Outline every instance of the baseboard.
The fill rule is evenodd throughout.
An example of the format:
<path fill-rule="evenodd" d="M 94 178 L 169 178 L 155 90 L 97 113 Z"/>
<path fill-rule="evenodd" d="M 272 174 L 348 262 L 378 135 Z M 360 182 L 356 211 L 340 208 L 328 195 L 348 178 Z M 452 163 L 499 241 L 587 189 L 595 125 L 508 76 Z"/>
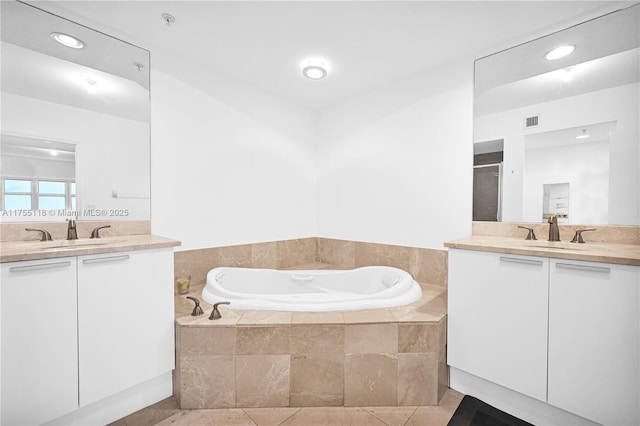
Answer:
<path fill-rule="evenodd" d="M 46 425 L 51 425 L 70 426 L 74 425 L 83 426 L 108 424 L 139 410 L 169 397 L 173 394 L 172 383 L 172 372 L 170 371 L 161 375 L 97 402 L 81 408 L 75 411 L 46 423 Z"/>
<path fill-rule="evenodd" d="M 524 395 L 455 368 L 450 366 L 450 387 L 458 392 L 475 397 L 511 415 L 538 426 L 598 426 L 598 424 L 589 420 L 552 406 L 543 402 Z"/>

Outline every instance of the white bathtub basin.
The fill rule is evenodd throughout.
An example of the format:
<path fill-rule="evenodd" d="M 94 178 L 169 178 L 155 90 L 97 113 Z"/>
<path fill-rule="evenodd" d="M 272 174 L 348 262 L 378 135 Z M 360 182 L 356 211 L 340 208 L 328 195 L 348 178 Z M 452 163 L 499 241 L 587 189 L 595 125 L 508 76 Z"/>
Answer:
<path fill-rule="evenodd" d="M 202 294 L 203 299 L 212 304 L 222 301 L 230 301 L 230 309 L 271 310 L 318 312 L 380 308 L 406 305 L 419 299 L 422 293 L 419 285 L 407 272 L 397 268 L 382 266 L 369 266 L 350 270 L 309 270 L 283 271 L 268 269 L 259 269 L 228 267 L 221 267 L 210 270 L 207 275 L 207 282 Z"/>

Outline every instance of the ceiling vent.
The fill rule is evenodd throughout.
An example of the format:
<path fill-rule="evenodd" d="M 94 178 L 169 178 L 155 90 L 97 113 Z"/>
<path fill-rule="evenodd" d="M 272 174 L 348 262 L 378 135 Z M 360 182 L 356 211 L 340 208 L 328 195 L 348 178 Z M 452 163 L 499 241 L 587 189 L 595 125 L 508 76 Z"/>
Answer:
<path fill-rule="evenodd" d="M 524 122 L 524 128 L 527 129 L 525 128 L 537 127 L 539 124 L 539 118 L 536 114 L 536 116 L 529 117 L 525 117 Z"/>

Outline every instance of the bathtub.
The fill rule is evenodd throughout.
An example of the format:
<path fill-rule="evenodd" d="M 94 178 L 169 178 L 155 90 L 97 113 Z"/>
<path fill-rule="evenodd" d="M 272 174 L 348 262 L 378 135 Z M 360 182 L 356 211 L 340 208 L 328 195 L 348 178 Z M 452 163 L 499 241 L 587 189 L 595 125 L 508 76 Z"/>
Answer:
<path fill-rule="evenodd" d="M 229 308 L 236 309 L 312 312 L 342 311 L 402 306 L 418 300 L 422 294 L 420 287 L 410 274 L 401 269 L 384 266 L 369 266 L 348 270 L 292 270 L 288 271 L 231 267 L 220 267 L 210 270 L 207 275 L 206 285 L 202 292 L 203 299 L 212 304 L 223 301 L 230 302 Z"/>

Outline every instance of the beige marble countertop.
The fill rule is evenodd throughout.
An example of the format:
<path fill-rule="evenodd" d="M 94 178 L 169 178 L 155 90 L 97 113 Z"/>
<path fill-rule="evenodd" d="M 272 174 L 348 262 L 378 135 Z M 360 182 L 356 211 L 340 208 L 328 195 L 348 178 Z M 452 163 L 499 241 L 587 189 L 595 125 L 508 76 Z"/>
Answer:
<path fill-rule="evenodd" d="M 95 239 L 84 238 L 75 240 L 33 241 L 13 241 L 0 243 L 0 263 L 17 261 L 47 259 L 74 256 L 90 255 L 97 254 L 179 246 L 180 242 L 175 240 L 150 234 L 140 234 L 138 235 L 129 235 L 106 237 Z"/>
<path fill-rule="evenodd" d="M 473 235 L 444 243 L 446 247 L 451 248 L 535 256 L 576 260 L 640 266 L 640 245 L 632 244 L 602 243 L 603 242 L 593 243 L 588 242 L 582 244 L 563 241 L 557 242 L 552 242 L 544 240 L 527 240 L 509 237 L 501 237 L 478 235 Z"/>

